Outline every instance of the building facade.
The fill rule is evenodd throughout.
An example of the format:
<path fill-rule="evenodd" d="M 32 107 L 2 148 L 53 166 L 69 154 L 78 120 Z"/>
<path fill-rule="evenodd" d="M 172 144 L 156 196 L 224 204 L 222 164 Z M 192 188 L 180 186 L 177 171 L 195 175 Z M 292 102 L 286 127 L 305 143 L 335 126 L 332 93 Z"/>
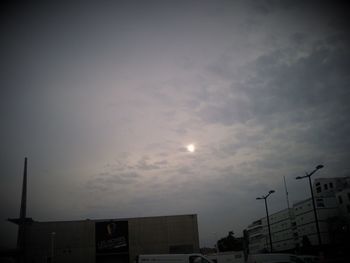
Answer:
<path fill-rule="evenodd" d="M 270 220 L 272 243 L 274 251 L 283 251 L 290 250 L 295 248 L 295 239 L 296 241 L 295 232 L 295 219 L 293 209 L 287 209 L 280 211 L 271 215 Z M 266 217 L 264 220 L 266 221 Z"/>
<path fill-rule="evenodd" d="M 247 236 L 248 240 L 249 253 L 254 254 L 259 253 L 267 249 L 268 245 L 267 241 L 268 239 L 266 235 L 266 230 L 263 228 L 267 227 L 263 225 L 262 219 L 259 219 L 250 224 L 245 231 Z"/>
<path fill-rule="evenodd" d="M 53 262 L 57 263 L 70 262 L 103 263 L 107 262 L 122 263 L 126 263 L 133 262 L 137 255 L 153 253 L 157 254 L 168 253 L 190 253 L 199 252 L 199 243 L 197 215 L 179 215 L 177 216 L 166 216 L 122 219 L 89 220 L 73 221 L 43 222 L 32 221 L 26 224 L 25 229 L 25 248 L 24 253 L 26 262 L 41 263 Z"/>
<path fill-rule="evenodd" d="M 318 245 L 318 240 L 316 224 L 313 207 L 312 200 L 311 198 L 298 202 L 293 205 L 298 239 L 297 245 L 302 246 L 302 241 L 304 237 L 307 237 L 311 244 L 312 245 Z M 329 234 L 329 230 L 328 219 L 334 217 L 338 217 L 338 205 L 335 197 L 316 197 L 315 202 L 317 214 L 320 233 L 322 244 L 330 244 Z"/>
<path fill-rule="evenodd" d="M 297 248 L 303 245 L 303 239 L 307 238 L 312 245 L 318 245 L 318 240 L 316 224 L 313 207 L 312 200 L 313 199 L 310 198 L 294 203 L 293 208 L 282 210 L 269 216 L 271 230 L 272 246 L 274 251 L 289 251 Z M 334 238 L 331 233 L 334 228 L 334 222 L 338 222 L 340 217 L 342 226 L 350 226 L 350 177 L 335 177 L 333 178 L 318 178 L 313 181 L 313 189 L 315 196 L 315 203 L 322 244 L 329 244 L 333 242 Z M 246 230 L 249 247 L 249 252 L 252 254 L 270 251 L 269 236 L 266 216 L 251 223 Z M 345 225 L 344 221 L 348 222 Z"/>
<path fill-rule="evenodd" d="M 335 196 L 338 204 L 340 215 L 341 216 L 349 221 L 350 221 L 350 188 L 348 188 L 341 191 L 337 192 Z"/>
<path fill-rule="evenodd" d="M 315 197 L 324 197 L 335 196 L 336 193 L 345 189 L 350 188 L 350 177 L 335 177 L 331 178 L 318 178 L 314 179 L 313 184 L 313 190 Z"/>
<path fill-rule="evenodd" d="M 290 250 L 295 248 L 295 244 L 297 239 L 295 235 L 295 220 L 294 216 L 293 209 L 285 209 L 273 214 L 269 215 L 271 234 L 272 244 L 272 248 L 274 252 L 279 251 L 285 251 Z M 269 251 L 270 249 L 269 235 L 267 221 L 267 217 L 265 217 L 253 222 L 253 223 L 247 227 L 247 231 L 249 242 L 249 253 L 254 254 Z"/>

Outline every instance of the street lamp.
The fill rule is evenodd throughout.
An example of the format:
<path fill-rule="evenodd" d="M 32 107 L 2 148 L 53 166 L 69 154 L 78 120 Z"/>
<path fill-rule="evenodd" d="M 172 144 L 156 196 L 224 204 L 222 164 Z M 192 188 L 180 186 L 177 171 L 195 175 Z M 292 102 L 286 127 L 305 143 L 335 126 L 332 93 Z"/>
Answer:
<path fill-rule="evenodd" d="M 265 203 L 266 212 L 267 218 L 268 228 L 270 244 L 270 250 L 271 254 L 273 250 L 272 246 L 272 242 L 270 226 L 268 210 L 267 203 L 267 199 L 271 194 L 275 192 L 274 190 L 270 190 L 267 195 L 260 197 L 255 198 L 258 200 L 260 200 L 264 199 Z"/>
<path fill-rule="evenodd" d="M 54 242 L 56 233 L 55 232 L 51 232 L 51 262 L 53 263 L 54 261 Z"/>
<path fill-rule="evenodd" d="M 308 174 L 307 172 L 305 176 L 300 176 L 296 177 L 297 180 L 300 179 L 308 178 L 309 180 L 309 184 L 311 193 L 313 208 L 316 225 L 318 240 L 319 246 L 321 246 L 322 245 L 320 232 L 316 209 L 314 197 L 311 180 L 311 177 L 315 172 L 324 167 L 323 165 L 318 165 L 312 172 Z"/>

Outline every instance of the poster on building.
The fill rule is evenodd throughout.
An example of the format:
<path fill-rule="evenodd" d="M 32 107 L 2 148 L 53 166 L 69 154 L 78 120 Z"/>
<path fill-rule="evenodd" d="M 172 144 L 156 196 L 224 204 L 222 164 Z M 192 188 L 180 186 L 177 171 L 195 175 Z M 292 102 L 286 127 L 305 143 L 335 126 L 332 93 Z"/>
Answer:
<path fill-rule="evenodd" d="M 124 253 L 128 253 L 129 248 L 128 243 L 128 221 L 114 221 L 110 220 L 112 221 L 96 222 L 95 227 L 96 251 L 97 254 L 107 254 Z"/>

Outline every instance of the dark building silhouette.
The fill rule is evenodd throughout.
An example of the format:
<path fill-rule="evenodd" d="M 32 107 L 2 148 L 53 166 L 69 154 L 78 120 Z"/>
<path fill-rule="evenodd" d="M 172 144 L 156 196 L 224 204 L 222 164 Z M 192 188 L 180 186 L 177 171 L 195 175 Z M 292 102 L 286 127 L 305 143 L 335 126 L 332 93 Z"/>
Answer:
<path fill-rule="evenodd" d="M 9 219 L 9 221 L 18 225 L 18 238 L 16 256 L 18 262 L 44 263 L 51 262 L 60 263 L 79 262 L 92 263 L 119 262 L 124 263 L 133 262 L 139 254 L 191 253 L 199 251 L 199 243 L 197 215 L 193 214 L 185 215 L 162 216 L 118 219 L 81 220 L 71 221 L 39 222 L 26 217 L 27 170 L 27 158 L 25 158 L 20 215 L 19 219 Z"/>

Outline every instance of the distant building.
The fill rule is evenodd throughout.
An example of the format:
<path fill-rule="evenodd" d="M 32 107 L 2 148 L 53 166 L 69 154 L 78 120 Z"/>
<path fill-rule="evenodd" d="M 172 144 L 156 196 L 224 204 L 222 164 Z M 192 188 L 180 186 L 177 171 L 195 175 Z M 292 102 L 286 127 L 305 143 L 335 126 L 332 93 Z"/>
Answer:
<path fill-rule="evenodd" d="M 350 177 L 334 177 L 332 178 L 315 178 L 313 182 L 313 191 L 315 195 L 315 197 L 319 196 L 320 197 L 324 197 L 335 196 L 336 193 L 343 190 L 344 189 L 350 188 Z"/>
<path fill-rule="evenodd" d="M 269 215 L 270 223 L 271 235 L 273 251 L 285 251 L 290 250 L 295 248 L 297 238 L 295 235 L 295 221 L 294 216 L 293 209 L 285 209 L 273 214 Z M 267 218 L 265 217 L 253 222 L 253 223 L 247 227 L 247 231 L 249 242 L 249 252 L 252 254 L 261 253 L 259 252 L 269 251 L 270 247 L 269 236 L 267 222 Z"/>
<path fill-rule="evenodd" d="M 266 231 L 267 230 L 263 229 L 267 227 L 263 225 L 263 223 L 262 219 L 259 219 L 250 224 L 245 231 L 248 241 L 249 253 L 254 254 L 259 253 L 267 249 L 268 245 L 267 240 Z"/>
<path fill-rule="evenodd" d="M 293 209 L 285 209 L 271 215 L 270 219 L 271 231 L 273 247 L 274 251 L 283 251 L 290 250 L 295 248 L 295 243 L 296 239 L 295 232 L 295 218 L 293 213 Z"/>
<path fill-rule="evenodd" d="M 111 262 L 130 263 L 134 261 L 137 255 L 151 253 L 190 253 L 199 252 L 199 243 L 197 215 L 187 215 L 167 216 L 119 219 L 90 220 L 72 221 L 42 222 L 31 221 L 25 224 L 25 234 L 24 257 L 25 262 L 41 263 L 48 262 L 62 263 L 77 262 L 94 263 Z"/>
<path fill-rule="evenodd" d="M 341 216 L 349 221 L 350 221 L 350 188 L 347 188 L 336 193 L 336 199 L 339 207 L 339 211 Z"/>
<path fill-rule="evenodd" d="M 17 249 L 9 256 L 16 258 L 16 262 L 46 263 L 50 262 L 59 263 L 81 262 L 88 263 L 105 263 L 109 262 L 118 263 L 132 263 L 139 254 L 158 253 L 188 253 L 199 252 L 199 239 L 197 218 L 196 214 L 185 215 L 165 216 L 119 219 L 88 220 L 72 221 L 38 222 L 26 217 L 27 167 L 27 158 L 24 159 L 24 167 L 20 213 L 20 217 L 7 220 L 18 225 Z"/>
<path fill-rule="evenodd" d="M 318 241 L 316 225 L 313 208 L 312 199 L 310 198 L 294 203 L 293 209 L 284 209 L 269 216 L 271 229 L 272 245 L 274 252 L 292 250 L 298 247 L 302 246 L 303 237 L 307 237 L 312 245 L 318 245 Z M 342 217 L 343 220 L 346 219 L 350 227 L 350 177 L 335 177 L 333 178 L 318 178 L 314 180 L 313 189 L 315 196 L 315 203 L 317 212 L 322 244 L 329 244 L 332 240 L 330 233 L 332 227 L 329 222 L 334 222 L 336 218 Z M 266 216 L 255 221 L 248 226 L 246 230 L 249 246 L 249 253 L 254 254 L 264 252 L 270 250 L 267 222 Z"/>
<path fill-rule="evenodd" d="M 293 205 L 297 232 L 298 240 L 297 244 L 302 245 L 302 240 L 305 235 L 308 238 L 312 245 L 318 245 L 318 241 L 316 224 L 313 207 L 312 200 L 311 198 L 298 202 Z M 339 212 L 337 203 L 335 197 L 315 197 L 315 202 L 322 244 L 329 244 L 330 241 L 329 236 L 329 228 L 328 224 L 327 219 L 338 216 Z"/>

